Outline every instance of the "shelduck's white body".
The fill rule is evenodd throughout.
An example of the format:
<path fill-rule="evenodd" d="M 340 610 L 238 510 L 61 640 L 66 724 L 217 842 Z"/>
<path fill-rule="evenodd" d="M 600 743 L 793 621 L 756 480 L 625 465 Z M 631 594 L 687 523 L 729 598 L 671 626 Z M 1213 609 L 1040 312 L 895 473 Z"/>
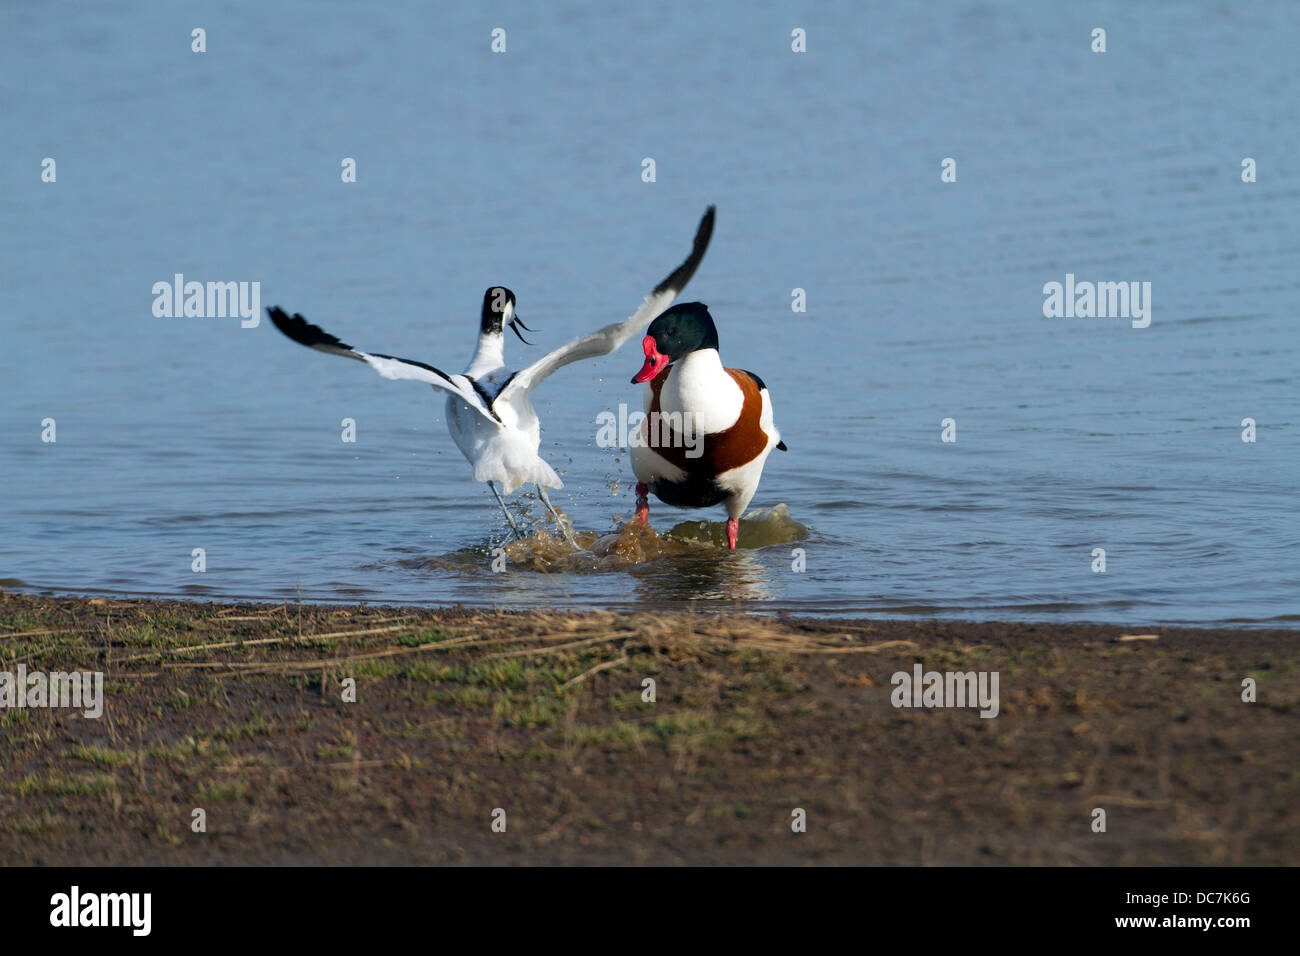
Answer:
<path fill-rule="evenodd" d="M 641 426 L 641 447 L 630 447 L 631 464 L 638 481 L 638 516 L 648 520 L 648 492 L 670 505 L 693 508 L 724 504 L 728 515 L 727 530 L 729 547 L 735 548 L 739 519 L 757 492 L 765 462 L 773 449 L 786 449 L 774 422 L 772 401 L 764 382 L 751 372 L 723 367 L 717 345 L 717 333 L 706 307 L 699 303 L 687 303 L 665 311 L 650 327 L 642 345 L 647 359 L 633 382 L 646 382 L 643 404 L 646 417 Z"/>

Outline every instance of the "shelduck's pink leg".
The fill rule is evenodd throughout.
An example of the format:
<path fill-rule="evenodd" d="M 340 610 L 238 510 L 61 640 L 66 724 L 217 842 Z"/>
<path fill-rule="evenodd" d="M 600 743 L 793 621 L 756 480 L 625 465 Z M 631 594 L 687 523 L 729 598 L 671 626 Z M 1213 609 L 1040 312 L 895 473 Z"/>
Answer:
<path fill-rule="evenodd" d="M 736 549 L 739 530 L 739 519 L 735 518 L 729 518 L 726 524 L 726 529 L 729 549 Z"/>
<path fill-rule="evenodd" d="M 636 486 L 636 516 L 642 524 L 648 524 L 648 486 L 642 482 L 638 482 Z"/>

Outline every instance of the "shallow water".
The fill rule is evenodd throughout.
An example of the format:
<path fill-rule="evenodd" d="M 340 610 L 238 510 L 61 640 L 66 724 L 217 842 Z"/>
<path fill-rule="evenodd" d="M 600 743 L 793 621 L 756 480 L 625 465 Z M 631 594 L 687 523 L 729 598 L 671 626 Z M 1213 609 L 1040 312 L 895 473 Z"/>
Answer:
<path fill-rule="evenodd" d="M 0 395 L 0 578 L 7 587 L 202 597 L 655 607 L 697 602 L 809 613 L 1119 621 L 1300 622 L 1297 256 L 1300 7 L 1205 5 L 1202 10 L 978 4 L 859 13 L 664 4 L 615 12 L 588 4 L 340 7 L 244 4 L 197 16 L 160 4 L 0 9 L 4 143 L 0 156 Z M 490 569 L 506 523 L 446 435 L 439 395 L 289 344 L 267 321 L 244 330 L 237 319 L 154 318 L 152 285 L 179 272 L 198 281 L 260 281 L 262 305 L 282 304 L 359 346 L 458 369 L 469 356 L 482 289 L 501 282 L 514 289 L 537 346 L 507 345 L 519 362 L 629 312 L 684 253 L 706 203 L 720 208 L 713 245 L 685 297 L 707 301 L 719 323 L 724 360 L 766 379 L 790 453 L 771 457 L 754 508 L 784 504 L 807 534 L 728 552 L 681 543 L 695 522 L 724 517 L 652 505 L 653 527 L 679 532 L 646 561 L 554 556 L 537 541 L 499 574 Z M 627 453 L 597 446 L 597 414 L 640 403 L 636 348 L 562 370 L 537 393 L 545 455 L 567 482 L 552 498 L 592 540 L 621 528 L 633 506 Z M 1092 281 L 1151 281 L 1152 323 L 1043 317 L 1043 285 L 1069 275 Z M 518 513 L 547 529 L 535 500 L 515 495 Z M 1088 51 L 1096 25 L 1107 26 L 1109 53 Z M 507 28 L 507 54 L 488 52 L 494 26 Z M 194 25 L 207 28 L 208 53 L 189 51 Z M 357 159 L 358 182 L 340 183 L 341 158 Z M 792 27 L 807 29 L 808 53 L 790 52 Z M 957 159 L 957 183 L 940 183 L 942 158 Z M 45 156 L 57 159 L 57 183 L 39 181 Z M 1240 181 L 1244 156 L 1258 161 L 1258 182 Z M 342 418 L 357 422 L 357 442 L 340 441 Z M 791 312 L 792 289 L 806 289 L 807 312 Z M 657 182 L 640 180 L 645 156 L 657 160 Z M 40 441 L 44 418 L 56 420 L 57 443 Z M 1240 441 L 1245 417 L 1257 421 L 1257 442 Z M 944 418 L 956 420 L 956 443 L 940 441 Z M 1092 572 L 1094 548 L 1106 549 L 1106 573 Z M 206 550 L 206 572 L 192 571 L 193 548 Z"/>

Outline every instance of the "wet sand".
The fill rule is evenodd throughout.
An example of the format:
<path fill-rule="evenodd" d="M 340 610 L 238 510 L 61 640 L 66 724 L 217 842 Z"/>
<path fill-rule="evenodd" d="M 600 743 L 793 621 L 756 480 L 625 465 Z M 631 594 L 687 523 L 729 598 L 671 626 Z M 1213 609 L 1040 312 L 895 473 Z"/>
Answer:
<path fill-rule="evenodd" d="M 1300 861 L 1300 631 L 890 621 L 796 620 L 734 614 L 498 613 L 478 611 L 55 598 L 0 595 L 0 672 L 100 671 L 104 674 L 105 714 L 92 720 L 64 708 L 0 708 L 0 859 L 9 864 L 743 864 L 1294 864 Z M 986 720 L 973 708 L 895 708 L 891 678 L 920 662 L 924 671 L 998 673 L 998 714 Z M 1244 678 L 1256 681 L 1256 703 L 1242 702 Z M 191 830 L 195 808 L 206 811 L 206 833 Z M 345 678 L 355 679 L 355 702 L 344 701 Z M 1093 832 L 1097 808 L 1105 811 L 1106 832 Z M 791 831 L 798 809 L 806 815 L 806 832 Z"/>

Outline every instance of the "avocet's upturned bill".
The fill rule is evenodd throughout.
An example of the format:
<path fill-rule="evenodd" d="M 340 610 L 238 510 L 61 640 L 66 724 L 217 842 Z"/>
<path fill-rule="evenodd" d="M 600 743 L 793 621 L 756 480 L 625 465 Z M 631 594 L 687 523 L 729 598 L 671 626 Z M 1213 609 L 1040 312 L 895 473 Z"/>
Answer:
<path fill-rule="evenodd" d="M 504 326 L 519 334 L 515 294 L 501 286 L 485 291 L 476 350 L 464 373 L 449 374 L 427 363 L 355 349 L 297 314 L 290 317 L 279 306 L 267 309 L 273 323 L 286 337 L 312 349 L 362 361 L 388 379 L 419 381 L 447 392 L 446 421 L 451 437 L 473 467 L 473 480 L 489 484 L 516 535 L 519 531 L 494 483 L 501 483 L 505 495 L 531 482 L 561 528 L 565 528 L 544 490 L 564 487 L 555 470 L 539 456 L 540 428 L 530 393 L 552 373 L 573 362 L 608 354 L 642 333 L 656 317 L 671 305 L 699 266 L 712 236 L 716 209 L 710 205 L 699 224 L 691 253 L 682 264 L 657 285 L 631 316 L 557 348 L 522 370 L 510 371 L 504 358 Z"/>

